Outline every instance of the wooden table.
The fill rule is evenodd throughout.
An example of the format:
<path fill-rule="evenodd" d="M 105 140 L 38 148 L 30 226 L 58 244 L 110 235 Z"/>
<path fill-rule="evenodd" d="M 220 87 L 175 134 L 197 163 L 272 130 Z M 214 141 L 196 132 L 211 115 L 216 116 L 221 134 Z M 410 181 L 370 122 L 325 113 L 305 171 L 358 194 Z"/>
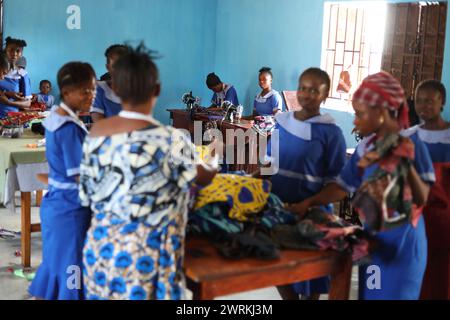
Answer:
<path fill-rule="evenodd" d="M 286 250 L 282 251 L 280 259 L 268 261 L 253 259 L 230 260 L 223 257 L 219 254 L 216 248 L 205 239 L 196 237 L 186 239 L 185 270 L 188 288 L 193 292 L 194 300 L 211 300 L 217 297 L 267 287 L 290 284 L 300 281 L 310 280 L 331 274 L 331 282 L 329 300 L 348 300 L 349 296 L 352 267 L 351 256 L 332 251 L 306 251 Z"/>
<path fill-rule="evenodd" d="M 10 168 L 19 164 L 29 164 L 46 162 L 45 152 L 45 148 L 32 149 L 25 146 L 29 143 L 33 143 L 44 137 L 31 133 L 31 131 L 26 130 L 22 138 L 14 139 L 4 138 L 0 137 L 0 184 L 1 194 L 4 190 L 6 177 L 5 172 Z M 21 239 L 22 265 L 26 268 L 31 266 L 31 233 L 36 232 L 40 232 L 41 228 L 40 224 L 31 224 L 31 190 L 21 191 Z M 37 192 L 36 197 L 37 206 L 39 206 L 42 198 L 42 190 L 32 190 Z M 29 179 L 38 179 L 34 176 L 30 176 Z"/>
<path fill-rule="evenodd" d="M 245 159 L 240 158 L 244 161 L 237 161 L 238 152 L 239 148 L 237 138 L 229 139 L 227 136 L 227 131 L 231 130 L 230 134 L 234 134 L 237 130 L 241 130 L 244 132 L 248 132 L 253 126 L 253 121 L 243 119 L 237 122 L 218 121 L 218 128 L 221 132 L 226 146 L 233 148 L 235 157 L 235 164 L 232 164 L 232 170 L 236 171 L 241 170 L 245 171 L 248 173 L 252 173 L 257 170 L 259 166 L 257 160 L 259 149 L 259 141 L 256 139 L 256 145 L 252 144 L 247 135 L 245 138 L 245 148 L 243 152 L 241 152 Z M 211 121 L 207 114 L 198 113 L 194 115 L 194 120 L 190 119 L 188 111 L 184 109 L 167 109 L 170 113 L 170 117 L 172 120 L 172 126 L 179 129 L 184 129 L 189 131 L 193 139 L 194 137 L 194 121 L 207 122 Z M 254 137 L 257 137 L 256 132 Z"/>

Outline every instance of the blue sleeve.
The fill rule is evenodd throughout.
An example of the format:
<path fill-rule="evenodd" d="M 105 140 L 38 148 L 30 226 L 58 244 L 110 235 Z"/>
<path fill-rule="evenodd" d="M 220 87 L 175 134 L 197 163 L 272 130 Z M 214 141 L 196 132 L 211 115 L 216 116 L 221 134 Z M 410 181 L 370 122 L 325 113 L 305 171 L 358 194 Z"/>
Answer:
<path fill-rule="evenodd" d="M 427 183 L 433 184 L 436 180 L 435 174 L 431 157 L 428 150 L 426 146 L 419 138 L 417 133 L 411 136 L 410 138 L 413 142 L 415 146 L 415 154 L 414 165 L 417 172 L 424 182 L 429 182 Z"/>
<path fill-rule="evenodd" d="M 358 167 L 357 164 L 360 158 L 358 151 L 359 146 L 358 146 L 348 162 L 346 163 L 339 176 L 336 182 L 348 192 L 354 192 L 358 189 L 362 182 L 362 176 Z"/>
<path fill-rule="evenodd" d="M 327 150 L 325 156 L 325 161 L 329 166 L 325 178 L 326 183 L 332 182 L 336 182 L 346 162 L 346 146 L 345 139 L 341 130 L 337 126 L 335 132 L 334 132 L 328 136 L 327 146 Z"/>
<path fill-rule="evenodd" d="M 226 101 L 230 101 L 233 105 L 237 106 L 239 103 L 236 90 L 235 89 L 233 85 L 227 92 L 225 98 Z"/>
<path fill-rule="evenodd" d="M 66 175 L 69 177 L 76 176 L 80 174 L 80 165 L 82 158 L 82 146 L 84 141 L 85 135 L 84 131 L 80 127 L 74 123 L 67 123 L 61 127 L 58 131 L 58 140 L 61 144 L 61 148 L 63 153 L 63 158 L 66 171 Z"/>
<path fill-rule="evenodd" d="M 105 94 L 103 90 L 100 86 L 97 85 L 96 96 L 93 104 L 90 111 L 91 113 L 93 112 L 103 114 L 105 114 L 104 95 Z"/>
<path fill-rule="evenodd" d="M 19 90 L 23 95 L 25 98 L 29 98 L 32 96 L 31 89 L 31 81 L 28 75 L 29 74 L 22 75 L 19 81 Z"/>
<path fill-rule="evenodd" d="M 280 94 L 278 93 L 273 96 L 274 98 L 273 112 L 274 111 L 279 110 L 283 110 L 283 102 Z"/>

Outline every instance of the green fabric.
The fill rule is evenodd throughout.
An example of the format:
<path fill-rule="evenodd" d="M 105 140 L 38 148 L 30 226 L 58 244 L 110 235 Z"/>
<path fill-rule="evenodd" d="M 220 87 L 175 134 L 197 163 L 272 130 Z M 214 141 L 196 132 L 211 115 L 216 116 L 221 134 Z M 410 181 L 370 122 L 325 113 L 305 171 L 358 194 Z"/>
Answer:
<path fill-rule="evenodd" d="M 43 147 L 31 149 L 27 147 L 27 144 L 34 143 L 43 138 L 41 135 L 35 134 L 28 130 L 24 130 L 24 133 L 22 137 L 13 139 L 0 137 L 0 203 L 3 203 L 4 191 L 6 180 L 6 173 L 9 168 L 21 164 L 41 163 L 47 161 L 45 155 L 45 148 Z"/>

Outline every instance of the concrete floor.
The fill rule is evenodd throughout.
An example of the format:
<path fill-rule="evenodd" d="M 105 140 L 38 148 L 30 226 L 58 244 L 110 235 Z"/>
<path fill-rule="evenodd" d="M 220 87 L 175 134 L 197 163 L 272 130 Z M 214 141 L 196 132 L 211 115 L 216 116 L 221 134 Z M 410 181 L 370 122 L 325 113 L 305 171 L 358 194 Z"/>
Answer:
<path fill-rule="evenodd" d="M 0 300 L 26 300 L 31 298 L 27 290 L 30 283 L 26 279 L 20 278 L 7 270 L 10 268 L 17 269 L 21 268 L 21 258 L 15 256 L 15 251 L 20 249 L 20 237 L 12 239 L 4 239 L 0 238 Z M 218 300 L 279 300 L 281 299 L 275 287 L 271 287 L 258 290 L 245 292 L 218 298 Z M 15 231 L 20 231 L 20 208 L 16 208 L 15 214 L 4 208 L 0 208 L 0 228 Z M 36 269 L 39 265 L 41 261 L 42 242 L 40 233 L 36 233 L 32 235 L 31 262 L 32 268 Z M 357 299 L 357 268 L 353 269 L 350 299 L 354 300 Z M 39 223 L 39 208 L 32 208 L 32 223 Z M 321 299 L 328 299 L 327 295 L 322 295 Z M 15 203 L 21 203 L 17 199 Z"/>

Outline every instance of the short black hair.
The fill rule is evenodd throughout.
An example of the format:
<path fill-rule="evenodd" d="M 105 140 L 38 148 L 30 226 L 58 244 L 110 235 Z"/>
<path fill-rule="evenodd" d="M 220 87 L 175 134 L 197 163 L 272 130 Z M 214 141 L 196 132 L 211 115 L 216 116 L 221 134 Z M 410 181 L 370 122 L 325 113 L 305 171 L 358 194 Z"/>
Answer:
<path fill-rule="evenodd" d="M 273 80 L 273 75 L 271 70 L 273 70 L 269 67 L 263 67 L 259 70 L 259 74 L 266 73 L 270 75 Z"/>
<path fill-rule="evenodd" d="M 12 38 L 11 37 L 7 37 L 5 40 L 5 48 L 9 46 L 14 44 L 18 46 L 19 47 L 23 48 L 27 46 L 27 44 L 25 40 Z"/>
<path fill-rule="evenodd" d="M 57 81 L 60 93 L 64 87 L 71 86 L 80 85 L 92 80 L 93 78 L 96 79 L 95 71 L 89 63 L 81 62 L 70 62 L 62 66 L 58 72 L 57 77 Z"/>
<path fill-rule="evenodd" d="M 222 82 L 218 76 L 213 72 L 207 75 L 206 82 L 207 87 L 211 89 L 212 88 L 222 83 Z"/>
<path fill-rule="evenodd" d="M 0 53 L 0 70 L 9 70 L 10 66 L 8 59 L 5 53 L 1 52 Z"/>
<path fill-rule="evenodd" d="M 157 67 L 153 60 L 156 58 L 156 52 L 147 49 L 143 43 L 134 48 L 127 46 L 127 53 L 122 56 L 116 61 L 112 77 L 112 83 L 116 94 L 120 97 L 122 101 L 135 105 L 144 103 L 150 99 L 155 94 L 155 90 L 159 82 L 159 72 Z"/>
<path fill-rule="evenodd" d="M 51 87 L 52 86 L 51 82 L 49 80 L 45 79 L 43 80 L 41 80 L 39 84 L 39 89 L 44 83 L 48 83 Z"/>
<path fill-rule="evenodd" d="M 127 46 L 126 45 L 118 44 L 114 44 L 107 48 L 104 54 L 108 61 L 112 55 L 117 55 L 120 57 L 128 52 Z"/>
<path fill-rule="evenodd" d="M 331 88 L 331 81 L 329 76 L 327 72 L 319 68 L 313 67 L 307 69 L 300 75 L 299 80 L 301 80 L 304 76 L 309 75 L 311 75 L 317 77 L 322 80 L 325 84 L 327 88 L 327 92 L 329 92 Z"/>
<path fill-rule="evenodd" d="M 446 89 L 444 85 L 439 81 L 434 79 L 429 79 L 421 82 L 418 85 L 415 92 L 417 94 L 419 90 L 426 89 L 431 89 L 439 92 L 441 96 L 443 104 L 444 106 L 446 102 Z"/>

